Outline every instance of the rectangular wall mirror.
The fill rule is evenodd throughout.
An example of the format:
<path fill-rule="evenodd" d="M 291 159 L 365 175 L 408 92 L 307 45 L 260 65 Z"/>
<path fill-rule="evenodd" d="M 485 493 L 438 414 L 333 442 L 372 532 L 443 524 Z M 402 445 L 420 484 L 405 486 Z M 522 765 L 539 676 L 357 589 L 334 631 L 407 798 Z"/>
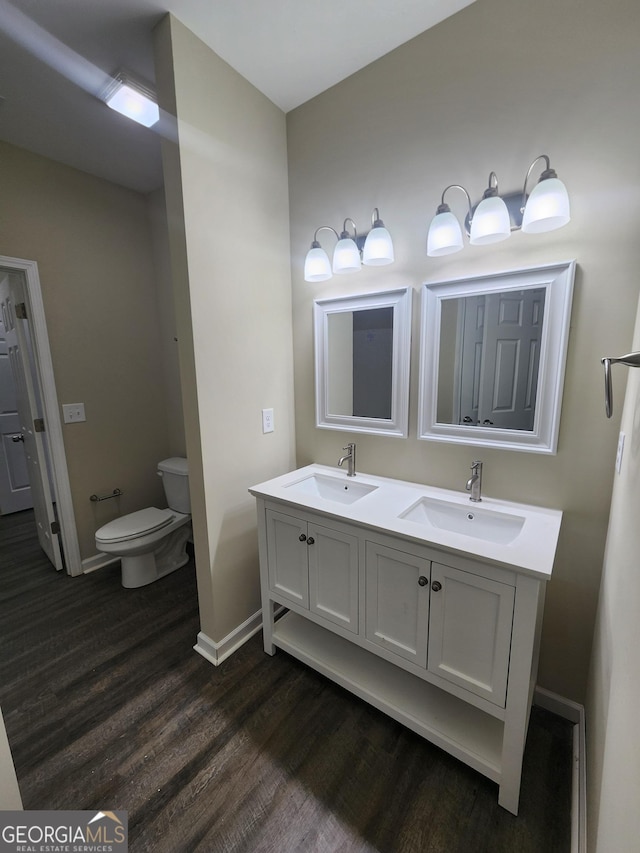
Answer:
<path fill-rule="evenodd" d="M 544 453 L 556 453 L 575 268 L 575 261 L 560 264 L 423 285 L 422 297 L 419 422 L 419 438 Z"/>
<path fill-rule="evenodd" d="M 412 289 L 404 289 L 354 296 L 314 300 L 316 408 L 316 426 L 324 428 L 407 437 L 408 413 L 411 307 Z"/>

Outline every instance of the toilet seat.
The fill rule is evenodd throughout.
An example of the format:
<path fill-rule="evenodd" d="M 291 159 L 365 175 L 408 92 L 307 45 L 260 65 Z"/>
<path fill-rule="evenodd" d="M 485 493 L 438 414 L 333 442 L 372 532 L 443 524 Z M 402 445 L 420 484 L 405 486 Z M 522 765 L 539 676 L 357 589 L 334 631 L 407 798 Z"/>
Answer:
<path fill-rule="evenodd" d="M 96 532 L 96 542 L 115 543 L 134 539 L 154 532 L 167 526 L 176 518 L 176 514 L 169 509 L 161 509 L 150 507 L 126 515 L 109 522 Z"/>

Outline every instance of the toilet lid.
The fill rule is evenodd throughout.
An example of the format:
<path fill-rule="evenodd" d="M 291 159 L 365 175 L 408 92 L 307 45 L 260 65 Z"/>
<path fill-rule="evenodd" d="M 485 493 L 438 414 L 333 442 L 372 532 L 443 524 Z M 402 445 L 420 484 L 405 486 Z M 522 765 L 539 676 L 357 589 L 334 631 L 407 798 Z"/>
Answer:
<path fill-rule="evenodd" d="M 152 507 L 131 513 L 116 519 L 106 524 L 96 532 L 96 540 L 104 542 L 112 542 L 123 541 L 151 533 L 164 527 L 174 520 L 175 514 L 169 509 L 160 509 Z"/>

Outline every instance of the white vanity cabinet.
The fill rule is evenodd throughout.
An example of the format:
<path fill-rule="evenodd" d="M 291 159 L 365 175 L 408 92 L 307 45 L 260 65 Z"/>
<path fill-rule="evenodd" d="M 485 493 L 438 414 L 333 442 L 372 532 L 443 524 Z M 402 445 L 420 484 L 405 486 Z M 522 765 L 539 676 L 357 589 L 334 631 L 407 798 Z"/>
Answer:
<path fill-rule="evenodd" d="M 441 685 L 447 690 L 452 683 L 503 708 L 505 704 L 515 596 L 515 578 L 512 573 L 479 566 L 473 572 L 460 570 L 377 542 L 366 541 L 365 582 L 365 638 L 382 648 L 427 669 L 433 676 L 449 683 Z"/>
<path fill-rule="evenodd" d="M 517 815 L 523 754 L 536 675 L 546 579 L 550 577 L 562 513 L 488 499 L 471 513 L 463 495 L 372 476 L 358 476 L 357 484 L 321 466 L 310 466 L 250 489 L 257 499 L 264 645 L 266 653 L 284 650 L 493 780 L 499 787 L 499 804 Z M 476 538 L 405 520 L 417 502 L 427 498 L 446 507 L 450 515 L 459 509 L 465 522 L 485 524 Z M 494 525 L 494 518 L 518 521 L 509 542 L 486 540 L 505 528 Z M 327 498 L 309 492 L 330 477 L 332 490 Z"/>
<path fill-rule="evenodd" d="M 358 632 L 358 539 L 337 524 L 319 523 L 306 514 L 295 515 L 269 508 L 265 513 L 269 589 L 283 605 L 288 602 L 309 610 L 318 616 L 351 632 Z"/>

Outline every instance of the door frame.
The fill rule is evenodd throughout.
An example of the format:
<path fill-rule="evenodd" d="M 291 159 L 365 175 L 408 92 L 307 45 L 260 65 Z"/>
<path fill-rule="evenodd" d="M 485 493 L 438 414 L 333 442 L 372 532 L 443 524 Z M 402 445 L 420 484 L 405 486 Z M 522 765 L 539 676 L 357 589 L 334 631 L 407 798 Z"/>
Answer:
<path fill-rule="evenodd" d="M 59 408 L 37 262 L 0 255 L 0 267 L 15 272 L 22 272 L 25 278 L 28 319 L 30 326 L 36 372 L 40 386 L 52 472 L 52 482 L 60 528 L 66 572 L 74 577 L 83 573 L 64 444 Z"/>

